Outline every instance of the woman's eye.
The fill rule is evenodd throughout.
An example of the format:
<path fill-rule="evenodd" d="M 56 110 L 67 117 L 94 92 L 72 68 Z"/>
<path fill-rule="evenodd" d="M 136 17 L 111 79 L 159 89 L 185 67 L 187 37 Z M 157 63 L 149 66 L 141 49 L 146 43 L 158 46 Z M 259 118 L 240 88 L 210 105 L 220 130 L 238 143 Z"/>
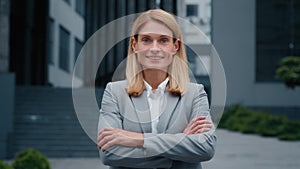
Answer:
<path fill-rule="evenodd" d="M 147 42 L 145 43 L 150 42 L 150 39 L 148 38 L 142 38 L 142 42 Z"/>
<path fill-rule="evenodd" d="M 163 43 L 168 43 L 169 41 L 169 39 L 165 38 L 160 39 L 160 42 Z"/>

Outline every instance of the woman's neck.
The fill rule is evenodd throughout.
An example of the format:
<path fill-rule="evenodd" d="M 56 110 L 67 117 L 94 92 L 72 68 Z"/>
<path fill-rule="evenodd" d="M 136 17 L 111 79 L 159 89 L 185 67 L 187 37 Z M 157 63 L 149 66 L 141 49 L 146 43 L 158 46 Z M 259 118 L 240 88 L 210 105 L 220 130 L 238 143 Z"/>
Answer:
<path fill-rule="evenodd" d="M 144 80 L 151 86 L 153 90 L 157 89 L 160 83 L 161 84 L 167 77 L 167 72 L 159 70 L 149 69 L 143 71 Z"/>

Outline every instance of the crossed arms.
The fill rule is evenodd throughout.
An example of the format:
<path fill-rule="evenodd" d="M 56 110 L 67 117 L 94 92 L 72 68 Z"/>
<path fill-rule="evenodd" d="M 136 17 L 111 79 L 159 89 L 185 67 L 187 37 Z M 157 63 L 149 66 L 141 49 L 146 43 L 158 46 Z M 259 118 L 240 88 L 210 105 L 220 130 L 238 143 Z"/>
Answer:
<path fill-rule="evenodd" d="M 126 167 L 149 168 L 169 168 L 174 160 L 192 163 L 197 163 L 211 159 L 214 154 L 214 147 L 216 140 L 213 130 L 212 122 L 204 116 L 199 116 L 199 112 L 208 110 L 207 96 L 200 93 L 204 92 L 203 87 L 199 86 L 197 87 L 197 91 L 193 99 L 193 106 L 190 121 L 182 132 L 173 134 L 165 133 L 156 134 L 150 133 L 140 133 L 124 130 L 122 126 L 122 118 L 119 112 L 116 96 L 111 89 L 111 84 L 108 84 L 103 95 L 102 107 L 100 111 L 99 124 L 99 131 L 97 141 L 101 159 L 105 165 Z"/>

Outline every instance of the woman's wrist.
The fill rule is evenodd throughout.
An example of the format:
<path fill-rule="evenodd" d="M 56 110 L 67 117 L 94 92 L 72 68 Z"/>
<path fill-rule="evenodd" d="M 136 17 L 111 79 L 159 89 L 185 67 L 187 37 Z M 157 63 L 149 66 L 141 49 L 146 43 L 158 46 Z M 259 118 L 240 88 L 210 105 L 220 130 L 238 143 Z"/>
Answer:
<path fill-rule="evenodd" d="M 137 145 L 135 146 L 139 147 L 143 147 L 144 143 L 144 134 L 140 133 L 137 133 L 137 136 L 135 137 L 136 139 L 135 140 Z"/>

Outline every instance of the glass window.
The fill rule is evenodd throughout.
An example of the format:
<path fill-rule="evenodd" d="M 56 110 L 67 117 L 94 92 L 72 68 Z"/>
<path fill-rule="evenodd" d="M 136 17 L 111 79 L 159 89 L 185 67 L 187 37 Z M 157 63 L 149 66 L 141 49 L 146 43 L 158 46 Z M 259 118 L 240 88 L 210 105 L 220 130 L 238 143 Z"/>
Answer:
<path fill-rule="evenodd" d="M 54 64 L 53 48 L 54 46 L 54 23 L 53 19 L 49 18 L 48 21 L 48 26 L 47 41 L 47 53 L 48 63 L 53 64 Z"/>
<path fill-rule="evenodd" d="M 76 58 L 77 59 L 83 45 L 83 44 L 79 39 L 75 38 L 75 50 L 74 54 L 75 54 L 74 58 L 74 62 L 76 62 Z"/>
<path fill-rule="evenodd" d="M 70 34 L 66 29 L 61 26 L 60 25 L 59 36 L 59 67 L 64 70 L 68 72 L 69 72 L 69 59 L 70 41 Z"/>
<path fill-rule="evenodd" d="M 76 61 L 78 62 L 77 63 L 76 71 L 75 72 L 77 77 L 81 77 L 82 79 L 83 75 L 83 66 L 84 66 L 82 61 L 83 60 L 77 61 L 77 57 L 78 58 L 80 52 L 83 45 L 83 44 L 79 39 L 75 38 L 75 49 L 74 56 L 75 54 L 74 59 L 74 63 L 75 65 Z"/>
<path fill-rule="evenodd" d="M 186 15 L 187 17 L 194 16 L 198 16 L 198 5 L 196 4 L 189 4 L 191 5 L 187 5 L 186 10 Z"/>
<path fill-rule="evenodd" d="M 76 0 L 76 12 L 82 16 L 85 16 L 85 0 Z"/>
<path fill-rule="evenodd" d="M 300 30 L 300 19 L 296 20 L 300 15 L 300 2 L 293 0 L 274 0 L 270 1 L 266 0 L 260 0 L 256 2 L 256 81 L 261 82 L 271 82 L 278 81 L 276 78 L 275 72 L 280 62 L 283 57 L 291 55 L 298 56 L 300 55 L 300 33 L 295 30 Z"/>

